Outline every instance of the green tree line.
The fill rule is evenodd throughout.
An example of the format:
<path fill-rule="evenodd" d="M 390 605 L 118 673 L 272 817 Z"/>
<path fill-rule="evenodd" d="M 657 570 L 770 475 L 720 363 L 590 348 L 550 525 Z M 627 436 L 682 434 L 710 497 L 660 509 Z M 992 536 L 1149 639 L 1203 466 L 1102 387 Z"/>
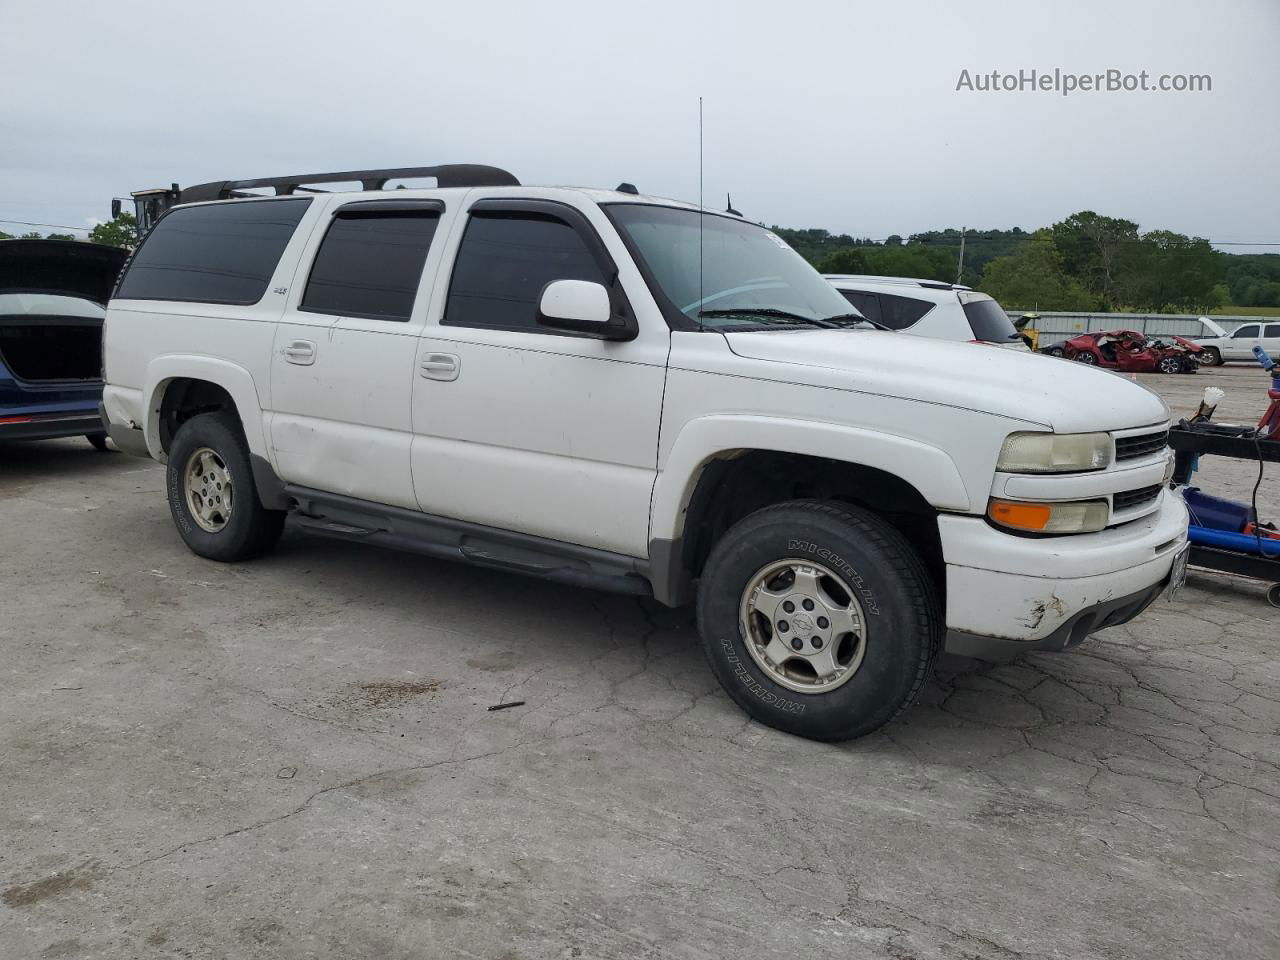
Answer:
<path fill-rule="evenodd" d="M 1207 240 L 1165 230 L 1143 231 L 1132 221 L 1082 210 L 1051 226 L 1028 232 L 1021 229 L 965 231 L 963 269 L 960 264 L 961 231 L 953 229 L 890 237 L 881 242 L 813 229 L 771 228 L 822 272 L 901 276 L 960 282 L 988 293 L 1009 309 L 1204 312 L 1229 304 L 1250 307 L 1280 307 L 1280 254 L 1225 254 L 1214 250 Z"/>
<path fill-rule="evenodd" d="M 139 238 L 135 216 L 123 212 L 111 221 L 95 225 L 88 233 L 87 240 L 94 243 L 131 249 L 137 246 Z M 17 238 L 24 239 L 74 240 L 81 239 L 70 233 L 53 233 L 43 234 L 34 231 L 15 236 L 0 230 L 0 240 Z"/>

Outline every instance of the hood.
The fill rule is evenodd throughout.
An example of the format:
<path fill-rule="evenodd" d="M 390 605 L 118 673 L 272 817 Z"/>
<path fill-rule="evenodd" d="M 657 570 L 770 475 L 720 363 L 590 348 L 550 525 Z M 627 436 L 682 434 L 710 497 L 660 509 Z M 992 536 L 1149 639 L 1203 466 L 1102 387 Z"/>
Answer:
<path fill-rule="evenodd" d="M 1198 318 L 1203 327 L 1210 333 L 1201 336 L 1209 336 L 1217 338 L 1224 337 L 1228 335 L 1224 328 L 1211 318 L 1206 316 L 1202 316 Z"/>
<path fill-rule="evenodd" d="M 1000 349 L 991 345 L 904 336 L 895 332 L 869 331 L 807 330 L 725 333 L 731 351 L 742 357 L 807 368 L 809 372 L 778 370 L 775 377 L 969 409 L 1040 424 L 1061 433 L 1124 429 L 1163 422 L 1169 418 L 1169 408 L 1157 394 L 1122 375 L 1046 355 Z"/>
<path fill-rule="evenodd" d="M 0 240 L 0 293 L 40 293 L 74 297 L 105 305 L 122 267 L 129 255 L 127 250 L 87 242 L 39 239 Z"/>

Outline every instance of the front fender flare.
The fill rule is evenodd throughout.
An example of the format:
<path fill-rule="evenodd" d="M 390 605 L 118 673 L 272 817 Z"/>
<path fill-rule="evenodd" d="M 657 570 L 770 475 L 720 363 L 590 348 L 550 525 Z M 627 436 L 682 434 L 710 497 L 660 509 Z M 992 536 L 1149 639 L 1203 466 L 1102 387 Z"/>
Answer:
<path fill-rule="evenodd" d="M 761 450 L 826 458 L 879 469 L 896 476 L 913 486 L 929 504 L 940 510 L 969 512 L 971 503 L 956 464 L 944 450 L 916 440 L 864 428 L 811 421 L 743 415 L 718 415 L 691 420 L 680 432 L 657 476 L 654 492 L 649 541 L 676 541 L 681 537 L 688 505 L 705 466 L 713 460 L 737 451 Z"/>

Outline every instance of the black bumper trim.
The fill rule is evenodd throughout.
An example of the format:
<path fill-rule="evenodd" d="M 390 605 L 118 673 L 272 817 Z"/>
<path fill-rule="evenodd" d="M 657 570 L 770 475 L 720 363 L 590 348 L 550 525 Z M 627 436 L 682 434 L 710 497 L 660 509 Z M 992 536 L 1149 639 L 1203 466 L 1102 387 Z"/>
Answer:
<path fill-rule="evenodd" d="M 1130 595 L 1105 601 L 1077 613 L 1043 639 L 1022 641 L 1005 638 L 985 637 L 951 630 L 946 637 L 946 652 L 981 659 L 1007 659 L 1031 652 L 1059 652 L 1073 648 L 1097 631 L 1129 622 L 1141 614 L 1163 591 L 1168 583 L 1167 579 Z"/>
<path fill-rule="evenodd" d="M 102 422 L 97 415 L 89 413 L 78 413 L 70 415 L 40 418 L 20 422 L 0 423 L 0 440 L 37 440 L 103 434 Z"/>

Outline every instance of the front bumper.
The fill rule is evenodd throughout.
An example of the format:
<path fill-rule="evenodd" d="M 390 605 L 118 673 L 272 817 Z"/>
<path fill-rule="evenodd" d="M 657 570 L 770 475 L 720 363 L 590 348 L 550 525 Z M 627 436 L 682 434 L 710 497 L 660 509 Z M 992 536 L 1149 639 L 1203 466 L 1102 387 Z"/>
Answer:
<path fill-rule="evenodd" d="M 1181 498 L 1165 490 L 1157 510 L 1137 520 L 1093 534 L 1060 537 L 1030 538 L 1009 535 L 974 517 L 940 516 L 939 529 L 946 564 L 948 651 L 974 656 L 1005 656 L 1033 650 L 1061 650 L 1076 645 L 1098 629 L 1126 622 L 1146 609 L 1169 579 L 1175 554 L 1186 541 L 1187 513 Z"/>
<path fill-rule="evenodd" d="M 1075 647 L 1093 633 L 1105 628 L 1126 623 L 1140 615 L 1162 593 L 1169 579 L 1167 575 L 1165 580 L 1125 597 L 1105 601 L 1078 612 L 1063 622 L 1050 634 L 1037 640 L 1017 640 L 999 637 L 979 636 L 949 629 L 946 640 L 946 652 L 982 659 L 1005 659 L 1036 651 L 1059 652 Z"/>

